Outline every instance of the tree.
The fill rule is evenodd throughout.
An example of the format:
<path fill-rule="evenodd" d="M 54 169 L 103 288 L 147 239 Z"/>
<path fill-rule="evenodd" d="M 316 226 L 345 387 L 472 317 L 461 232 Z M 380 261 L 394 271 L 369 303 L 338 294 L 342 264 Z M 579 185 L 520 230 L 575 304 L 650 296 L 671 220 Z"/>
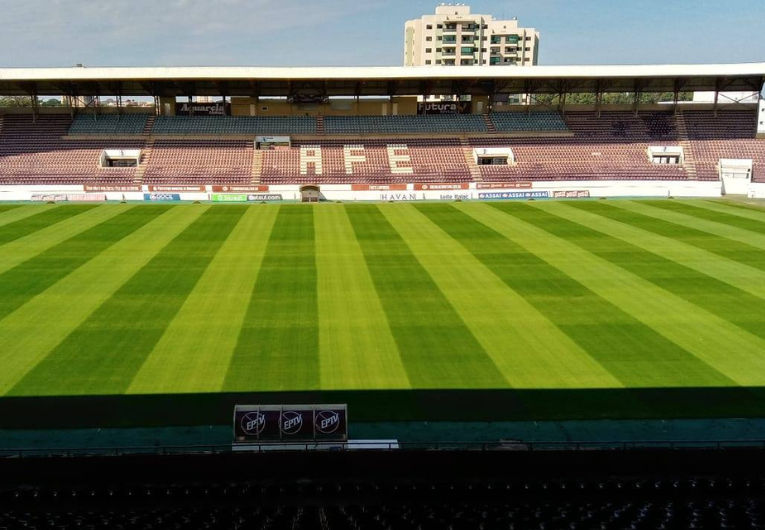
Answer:
<path fill-rule="evenodd" d="M 32 100 L 30 96 L 5 96 L 0 98 L 0 106 L 5 107 L 32 107 Z"/>
<path fill-rule="evenodd" d="M 41 103 L 41 106 L 46 107 L 60 107 L 62 106 L 62 102 L 60 100 L 51 98 Z"/>

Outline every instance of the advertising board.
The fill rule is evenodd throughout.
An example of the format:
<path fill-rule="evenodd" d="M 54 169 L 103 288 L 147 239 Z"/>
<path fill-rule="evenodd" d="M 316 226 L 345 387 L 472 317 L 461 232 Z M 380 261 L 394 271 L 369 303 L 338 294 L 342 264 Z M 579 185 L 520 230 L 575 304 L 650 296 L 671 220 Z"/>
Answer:
<path fill-rule="evenodd" d="M 347 405 L 236 405 L 234 413 L 234 443 L 309 441 L 319 440 L 328 441 L 346 441 L 348 437 L 348 428 Z"/>

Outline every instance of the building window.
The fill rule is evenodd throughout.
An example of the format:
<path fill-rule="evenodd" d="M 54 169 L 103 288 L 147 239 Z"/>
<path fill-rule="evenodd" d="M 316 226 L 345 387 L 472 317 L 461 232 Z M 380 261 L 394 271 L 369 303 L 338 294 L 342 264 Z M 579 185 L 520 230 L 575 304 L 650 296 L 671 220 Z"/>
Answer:
<path fill-rule="evenodd" d="M 425 53 L 432 53 L 432 48 L 426 48 L 425 51 Z"/>
<path fill-rule="evenodd" d="M 438 36 L 437 39 L 437 41 L 442 41 L 443 39 L 443 37 L 442 36 Z"/>
<path fill-rule="evenodd" d="M 531 41 L 531 37 L 528 36 L 524 39 L 527 41 Z"/>
<path fill-rule="evenodd" d="M 473 64 L 473 60 L 469 59 L 464 59 L 462 60 L 461 61 L 461 65 L 471 65 Z"/>
<path fill-rule="evenodd" d="M 436 52 L 439 53 L 443 52 L 442 51 L 442 48 L 436 48 Z"/>
<path fill-rule="evenodd" d="M 441 60 L 437 60 L 436 63 L 438 65 L 442 64 L 442 61 Z"/>
<path fill-rule="evenodd" d="M 432 37 L 431 36 L 427 36 L 426 39 L 426 41 L 432 41 Z"/>
<path fill-rule="evenodd" d="M 437 27 L 437 29 L 443 29 L 443 25 L 442 24 L 438 24 Z"/>
<path fill-rule="evenodd" d="M 501 37 L 499 36 L 492 36 L 491 39 L 491 44 L 500 44 L 501 42 Z"/>
<path fill-rule="evenodd" d="M 428 30 L 432 30 L 433 28 L 433 26 L 429 24 L 429 25 L 426 26 L 427 31 Z"/>
<path fill-rule="evenodd" d="M 461 52 L 463 55 L 468 54 L 473 54 L 474 52 L 474 48 L 470 47 L 462 47 L 461 50 Z"/>
<path fill-rule="evenodd" d="M 487 51 L 487 49 L 485 48 L 481 48 L 481 52 L 484 53 L 488 52 Z"/>
<path fill-rule="evenodd" d="M 431 60 L 426 60 L 425 63 L 427 65 L 431 65 Z"/>

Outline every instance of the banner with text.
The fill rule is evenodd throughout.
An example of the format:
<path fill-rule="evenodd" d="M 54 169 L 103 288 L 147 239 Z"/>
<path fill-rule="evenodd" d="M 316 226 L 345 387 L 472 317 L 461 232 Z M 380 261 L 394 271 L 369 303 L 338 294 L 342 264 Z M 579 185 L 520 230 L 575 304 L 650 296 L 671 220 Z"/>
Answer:
<path fill-rule="evenodd" d="M 573 190 L 567 191 L 557 190 L 553 191 L 552 198 L 590 198 L 590 192 L 587 190 Z"/>
<path fill-rule="evenodd" d="M 348 424 L 347 405 L 236 405 L 234 413 L 234 443 L 310 441 L 346 441 L 348 437 Z"/>
<path fill-rule="evenodd" d="M 532 182 L 480 182 L 476 184 L 476 189 L 527 189 L 532 188 Z"/>
<path fill-rule="evenodd" d="M 144 193 L 144 201 L 155 202 L 173 202 L 182 200 L 180 194 L 162 193 Z"/>
<path fill-rule="evenodd" d="M 151 192 L 158 192 L 162 193 L 173 192 L 185 192 L 189 193 L 198 192 L 206 192 L 206 186 L 196 186 L 174 185 L 150 185 L 147 189 Z"/>
<path fill-rule="evenodd" d="M 415 184 L 414 187 L 415 190 L 429 191 L 452 190 L 464 190 L 469 189 L 469 183 L 428 183 L 426 184 Z"/>
<path fill-rule="evenodd" d="M 265 192 L 269 191 L 269 185 L 212 185 L 212 191 L 216 193 L 242 193 Z"/>
<path fill-rule="evenodd" d="M 519 192 L 491 192 L 479 193 L 478 196 L 479 200 L 500 200 L 523 199 L 536 199 L 549 198 L 550 196 L 549 191 L 521 191 Z"/>

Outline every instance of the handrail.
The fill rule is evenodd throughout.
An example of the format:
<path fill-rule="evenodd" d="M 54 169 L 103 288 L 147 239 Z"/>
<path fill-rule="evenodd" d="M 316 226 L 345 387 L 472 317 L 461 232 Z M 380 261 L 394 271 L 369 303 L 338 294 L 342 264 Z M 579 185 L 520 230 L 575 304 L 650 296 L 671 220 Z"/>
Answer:
<path fill-rule="evenodd" d="M 61 457 L 88 456 L 171 455 L 212 454 L 245 452 L 292 451 L 314 452 L 319 451 L 417 451 L 528 451 L 543 452 L 548 451 L 637 450 L 656 449 L 660 450 L 701 449 L 723 450 L 730 449 L 765 449 L 765 440 L 755 439 L 709 441 L 689 440 L 587 441 L 485 441 L 391 442 L 370 441 L 332 442 L 316 441 L 239 444 L 175 445 L 161 446 L 85 447 L 53 448 L 0 448 L 0 458 Z"/>

